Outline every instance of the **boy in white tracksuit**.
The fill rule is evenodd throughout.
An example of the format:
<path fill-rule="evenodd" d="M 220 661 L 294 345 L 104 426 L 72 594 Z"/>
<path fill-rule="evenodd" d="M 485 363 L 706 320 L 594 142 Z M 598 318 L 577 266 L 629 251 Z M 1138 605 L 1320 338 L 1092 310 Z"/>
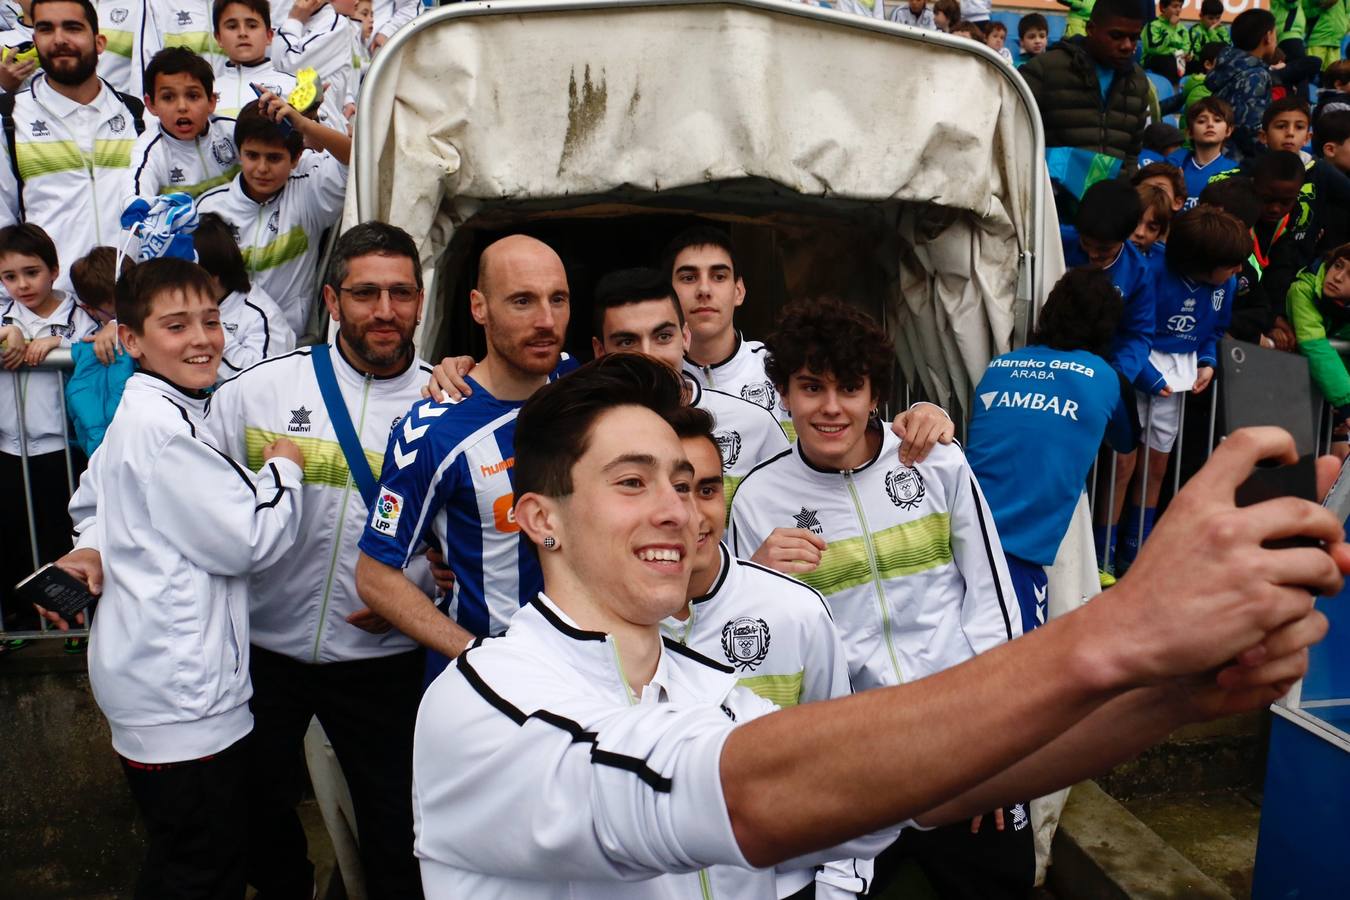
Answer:
<path fill-rule="evenodd" d="M 241 253 L 227 225 L 217 215 L 202 215 L 192 237 L 198 261 L 211 277 L 219 304 L 222 325 L 227 335 L 219 377 L 229 379 L 264 359 L 287 353 L 295 347 L 295 336 L 276 302 L 249 279 Z"/>
<path fill-rule="evenodd" d="M 942 671 L 1022 635 L 1020 613 L 993 519 L 962 452 L 955 446 L 936 445 L 925 460 L 909 467 L 898 460 L 900 440 L 874 417 L 878 401 L 889 394 L 893 347 L 880 327 L 859 310 L 834 302 L 795 304 L 780 319 L 766 367 L 792 414 L 798 439 L 794 448 L 760 465 L 743 481 L 732 503 L 733 551 L 798 577 L 825 595 L 843 638 L 854 688 L 864 690 L 910 682 Z M 973 896 L 1024 895 L 1034 876 L 1034 850 L 1023 803 L 1009 809 L 1010 828 L 999 811 L 993 823 L 960 824 L 928 833 L 906 836 L 878 863 L 875 889 L 883 890 L 894 872 L 889 856 L 915 856 L 944 893 L 979 884 Z"/>
<path fill-rule="evenodd" d="M 213 5 L 215 37 L 228 59 L 217 73 L 215 89 L 217 100 L 217 114 L 234 118 L 243 107 L 256 99 L 254 84 L 281 97 L 288 97 L 296 85 L 295 76 L 278 70 L 269 55 L 274 37 L 271 21 L 271 10 L 268 0 L 231 0 Z"/>
<path fill-rule="evenodd" d="M 201 438 L 206 391 L 213 384 L 223 342 L 215 300 L 205 272 L 184 260 L 169 258 L 147 262 L 135 269 L 127 296 L 118 300 L 120 338 L 141 369 L 128 381 L 116 415 L 70 507 L 80 533 L 76 549 L 97 548 L 102 556 L 103 588 L 89 643 L 89 673 L 94 696 L 109 722 L 114 746 L 145 821 L 150 843 L 138 890 L 148 896 L 179 896 L 190 885 L 208 884 L 223 893 L 244 887 L 243 759 L 238 745 L 252 730 L 248 660 L 248 572 L 279 560 L 290 548 L 298 532 L 302 455 L 289 441 L 268 446 L 257 474 L 247 472 Z"/>
<path fill-rule="evenodd" d="M 241 173 L 231 181 L 198 197 L 196 206 L 199 213 L 216 213 L 231 227 L 242 253 L 251 279 L 281 306 L 294 333 L 303 336 L 315 300 L 318 262 L 323 232 L 337 223 L 345 196 L 350 137 L 300 115 L 281 99 L 267 93 L 270 113 L 261 112 L 259 102 L 244 107 L 236 123 L 235 138 L 241 161 Z M 293 130 L 284 133 L 270 117 L 273 113 L 286 118 Z M 279 149 L 286 155 L 280 165 L 267 158 Z M 305 143 L 320 148 L 320 152 L 304 152 Z"/>
<path fill-rule="evenodd" d="M 214 74 L 205 59 L 185 48 L 168 48 L 157 53 L 145 69 L 147 109 L 158 118 L 158 127 L 148 128 L 137 140 L 131 154 L 132 190 L 135 196 L 149 200 L 161 194 L 180 192 L 195 197 L 232 179 L 239 170 L 238 156 L 234 143 L 234 119 L 213 115 L 217 104 L 214 89 Z"/>
<path fill-rule="evenodd" d="M 263 462 L 266 449 L 282 437 L 298 444 L 306 455 L 298 538 L 289 552 L 250 573 L 248 611 L 254 723 L 248 753 L 250 772 L 247 780 L 249 881 L 262 893 L 285 895 L 309 889 L 314 879 L 294 807 L 302 776 L 291 763 L 298 755 L 307 723 L 316 715 L 341 761 L 352 801 L 367 886 L 372 896 L 405 897 L 416 891 L 417 873 L 411 850 L 410 767 L 412 731 L 424 671 L 423 653 L 408 636 L 371 622 L 354 586 L 355 546 L 369 512 L 338 435 L 338 425 L 321 389 L 313 355 L 320 348 L 328 352 L 337 391 L 359 440 L 367 468 L 378 470 L 390 429 L 419 397 L 430 369 L 413 355 L 412 338 L 418 304 L 404 304 L 396 315 L 405 349 L 390 361 L 372 362 L 382 345 L 347 343 L 382 315 L 335 293 L 330 310 L 339 321 L 336 340 L 268 359 L 216 387 L 201 432 L 230 459 L 250 470 Z M 383 223 L 366 223 L 349 230 L 334 247 L 334 262 L 352 283 L 368 283 L 370 260 L 404 255 L 409 280 L 421 272 L 410 236 Z M 198 256 L 219 272 L 223 225 L 207 216 L 194 234 Z M 427 563 L 419 558 L 407 573 L 422 590 L 433 590 Z"/>

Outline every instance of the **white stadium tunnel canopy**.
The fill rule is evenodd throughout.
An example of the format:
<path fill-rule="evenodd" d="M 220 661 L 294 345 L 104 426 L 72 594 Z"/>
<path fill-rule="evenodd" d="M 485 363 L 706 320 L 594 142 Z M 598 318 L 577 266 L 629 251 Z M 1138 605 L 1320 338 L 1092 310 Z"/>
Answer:
<path fill-rule="evenodd" d="M 657 263 L 653 256 L 677 226 L 699 218 L 724 225 L 734 234 L 752 292 L 741 314 L 753 336 L 763 336 L 774 309 L 791 298 L 830 294 L 867 306 L 888 321 L 906 381 L 949 408 L 965 405 L 988 360 L 1024 337 L 1027 316 L 1064 270 L 1037 109 L 1021 77 L 986 47 L 969 40 L 776 0 L 625 2 L 510 0 L 442 6 L 401 29 L 378 56 L 363 87 L 346 224 L 376 218 L 401 226 L 415 236 L 434 285 L 421 336 L 424 355 L 464 346 L 468 319 L 462 308 L 482 244 L 494 235 L 523 229 L 551 240 L 584 281 L 602 267 Z M 580 299 L 587 288 L 573 276 L 573 293 Z"/>

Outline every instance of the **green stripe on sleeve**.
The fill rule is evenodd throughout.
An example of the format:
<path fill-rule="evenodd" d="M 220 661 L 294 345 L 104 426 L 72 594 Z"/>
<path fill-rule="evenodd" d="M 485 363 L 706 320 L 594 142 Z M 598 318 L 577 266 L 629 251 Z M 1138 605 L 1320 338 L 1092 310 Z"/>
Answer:
<path fill-rule="evenodd" d="M 793 674 L 755 676 L 738 679 L 738 685 L 746 688 L 762 698 L 783 708 L 798 705 L 802 691 L 804 672 L 800 671 Z"/>

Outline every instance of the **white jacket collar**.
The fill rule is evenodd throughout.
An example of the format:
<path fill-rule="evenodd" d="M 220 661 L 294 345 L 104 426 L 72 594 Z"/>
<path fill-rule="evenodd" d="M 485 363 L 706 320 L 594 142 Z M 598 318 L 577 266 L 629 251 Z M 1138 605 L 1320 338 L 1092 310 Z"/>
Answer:
<path fill-rule="evenodd" d="M 546 645 L 550 653 L 559 655 L 590 683 L 617 697 L 627 696 L 629 688 L 620 669 L 617 647 L 612 637 L 603 633 L 580 628 L 542 592 L 514 616 L 507 637 L 517 636 Z M 662 636 L 662 652 L 653 678 L 640 692 L 640 702 L 693 701 L 721 701 L 736 683 L 731 669 Z"/>

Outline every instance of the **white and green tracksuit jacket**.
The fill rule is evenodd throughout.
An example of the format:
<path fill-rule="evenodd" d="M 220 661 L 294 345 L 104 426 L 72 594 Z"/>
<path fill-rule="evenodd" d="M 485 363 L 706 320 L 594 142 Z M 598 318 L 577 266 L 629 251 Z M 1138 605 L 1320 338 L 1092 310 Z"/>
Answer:
<path fill-rule="evenodd" d="M 108 40 L 105 48 L 98 58 L 97 70 L 99 75 L 123 93 L 140 99 L 144 96 L 143 71 L 150 58 L 145 53 L 146 45 L 158 46 L 158 39 L 153 15 L 149 14 L 147 0 L 97 0 L 99 32 Z"/>
<path fill-rule="evenodd" d="M 726 360 L 706 366 L 699 365 L 686 358 L 683 371 L 704 388 L 709 388 L 739 397 L 763 408 L 773 414 L 790 440 L 795 439 L 791 419 L 764 367 L 767 349 L 761 342 L 748 340 L 738 333 L 735 351 Z"/>
<path fill-rule="evenodd" d="M 261 362 L 215 389 L 208 410 L 205 427 L 213 444 L 246 467 L 261 465 L 263 447 L 282 436 L 296 442 L 305 456 L 299 536 L 294 547 L 276 562 L 250 574 L 250 623 L 252 644 L 305 663 L 326 663 L 386 656 L 414 649 L 415 643 L 396 629 L 374 635 L 344 621 L 347 616 L 364 607 L 355 586 L 356 545 L 370 512 L 353 480 L 315 376 L 308 346 Z M 430 370 L 418 360 L 397 376 L 372 378 L 352 367 L 334 341 L 330 350 L 336 381 L 374 477 L 378 479 L 390 433 L 417 399 Z M 428 594 L 433 588 L 425 561 L 418 558 L 405 573 Z"/>
<path fill-rule="evenodd" d="M 186 47 L 206 59 L 219 74 L 228 59 L 215 39 L 211 0 L 156 0 L 150 6 L 155 28 L 153 40 L 148 33 L 144 54 L 147 63 L 161 48 Z"/>
<path fill-rule="evenodd" d="M 35 75 L 29 88 L 16 94 L 14 111 L 16 166 L 23 180 L 23 220 L 41 226 L 60 246 L 63 273 L 57 287 L 68 285 L 68 266 L 99 245 L 116 246 L 121 234 L 120 218 L 131 186 L 130 155 L 137 136 L 133 115 L 105 81 L 93 103 L 84 107 L 56 92 L 47 82 L 46 74 Z M 7 147 L 0 141 L 0 226 L 20 222 L 19 190 Z"/>
<path fill-rule="evenodd" d="M 306 152 L 281 191 L 260 204 L 244 191 L 241 175 L 197 198 L 198 213 L 218 213 L 230 227 L 240 247 L 252 282 L 273 298 L 286 314 L 287 321 L 296 335 L 304 335 L 309 312 L 316 298 L 317 270 L 323 232 L 335 224 L 341 212 L 347 182 L 347 167 L 328 154 Z"/>
<path fill-rule="evenodd" d="M 789 445 L 786 437 L 774 418 L 760 407 L 720 391 L 703 389 L 695 380 L 685 378 L 690 390 L 690 405 L 708 411 L 714 418 L 714 437 L 722 457 L 724 492 L 729 505 L 740 481 L 757 465 L 787 449 Z"/>
<path fill-rule="evenodd" d="M 295 76 L 278 70 L 269 58 L 254 66 L 242 66 L 227 61 L 220 72 L 216 74 L 214 89 L 217 99 L 216 116 L 237 117 L 239 110 L 256 101 L 257 97 L 250 85 L 254 83 L 286 100 L 297 84 Z"/>
<path fill-rule="evenodd" d="M 664 636 L 734 669 L 739 685 L 782 708 L 852 694 L 843 646 L 823 597 L 804 583 L 752 562 L 733 557 L 725 544 L 719 544 L 721 567 L 709 593 L 689 601 L 685 620 L 670 616 L 660 624 Z M 811 868 L 777 874 L 779 897 L 789 897 L 814 880 L 847 891 L 843 896 L 865 892 L 871 877 L 872 862 L 849 859 L 827 864 L 818 875 Z"/>
<path fill-rule="evenodd" d="M 149 200 L 160 194 L 183 192 L 194 198 L 213 188 L 229 182 L 241 170 L 234 142 L 235 119 L 212 115 L 204 132 L 191 141 L 175 138 L 159 127 L 148 128 L 137 141 L 132 151 L 132 190 L 135 196 Z"/>
<path fill-rule="evenodd" d="M 911 468 L 898 461 L 899 439 L 883 428 L 880 451 L 869 463 L 850 471 L 822 470 L 803 457 L 800 444 L 760 466 L 743 481 L 732 506 L 733 553 L 750 557 L 775 527 L 804 528 L 822 536 L 828 545 L 818 569 L 799 577 L 826 597 L 845 644 L 852 682 L 857 691 L 913 681 L 953 666 L 1021 634 L 1020 615 L 993 519 L 961 450 L 955 446 L 936 445 L 926 460 Z"/>

